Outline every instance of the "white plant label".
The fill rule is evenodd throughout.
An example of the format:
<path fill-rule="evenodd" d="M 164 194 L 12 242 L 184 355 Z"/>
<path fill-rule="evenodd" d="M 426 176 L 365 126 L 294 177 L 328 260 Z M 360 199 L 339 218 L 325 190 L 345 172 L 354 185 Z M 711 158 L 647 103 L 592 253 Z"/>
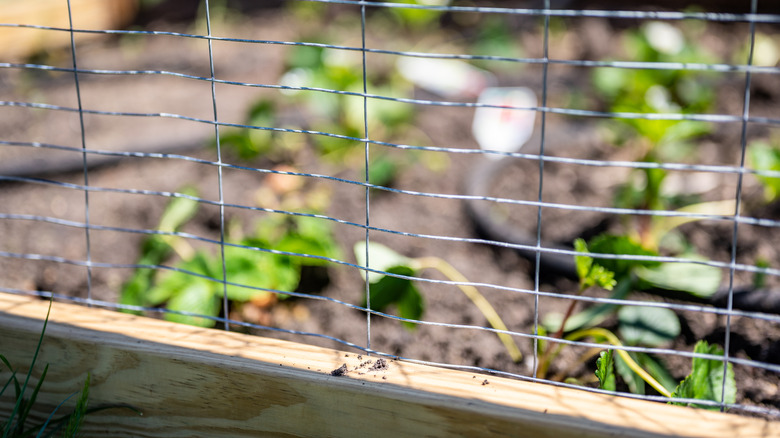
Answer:
<path fill-rule="evenodd" d="M 479 95 L 478 104 L 491 105 L 491 107 L 477 107 L 475 114 L 472 129 L 473 135 L 483 150 L 492 150 L 504 152 L 517 152 L 529 139 L 533 132 L 536 113 L 537 98 L 533 91 L 524 87 L 497 87 L 493 88 L 487 88 Z M 497 155 L 489 155 L 493 158 L 501 158 Z"/>

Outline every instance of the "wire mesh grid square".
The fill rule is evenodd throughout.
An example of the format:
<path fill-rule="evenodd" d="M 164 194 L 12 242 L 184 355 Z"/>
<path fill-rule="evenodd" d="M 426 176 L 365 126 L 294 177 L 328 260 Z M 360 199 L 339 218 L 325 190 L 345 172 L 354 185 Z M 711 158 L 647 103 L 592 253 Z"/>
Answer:
<path fill-rule="evenodd" d="M 665 2 L 647 2 L 636 9 L 578 9 L 574 3 L 420 1 L 416 2 L 289 1 L 241 12 L 228 2 L 182 11 L 178 2 L 112 2 L 64 1 L 50 1 L 29 16 L 10 8 L 0 12 L 0 36 L 9 42 L 0 60 L 0 184 L 0 291 L 45 296 L 165 318 L 457 368 L 666 402 L 696 361 L 721 364 L 717 389 L 709 400 L 677 399 L 712 408 L 780 416 L 780 264 L 775 242 L 778 231 L 780 14 L 769 2 L 670 11 Z M 615 350 L 619 386 L 601 390 L 595 375 L 597 353 Z M 723 350 L 693 350 L 699 339 Z M 639 377 L 633 363 L 647 372 L 657 387 Z"/>

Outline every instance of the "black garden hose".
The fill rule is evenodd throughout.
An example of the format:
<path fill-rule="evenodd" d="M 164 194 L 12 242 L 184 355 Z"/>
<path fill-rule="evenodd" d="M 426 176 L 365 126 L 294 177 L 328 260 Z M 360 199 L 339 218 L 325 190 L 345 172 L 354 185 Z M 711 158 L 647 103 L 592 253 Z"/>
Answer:
<path fill-rule="evenodd" d="M 464 207 L 478 234 L 500 246 L 503 243 L 511 244 L 513 249 L 523 257 L 535 264 L 537 255 L 537 237 L 507 222 L 500 222 L 494 219 L 488 207 L 488 201 L 484 199 L 490 191 L 495 178 L 503 172 L 511 160 L 501 159 L 499 160 L 483 160 L 473 167 L 466 180 L 465 189 L 466 198 Z M 748 287 L 734 287 L 732 305 L 733 309 L 766 313 L 780 314 L 780 290 Z M 573 248 L 542 241 L 539 246 L 553 251 L 541 251 L 539 257 L 541 271 L 572 279 L 578 279 L 573 255 L 554 251 L 558 250 L 573 251 Z M 729 287 L 721 287 L 712 297 L 702 302 L 721 308 L 727 307 L 728 303 Z M 670 291 L 658 290 L 650 290 L 660 295 L 670 295 Z M 681 298 L 682 294 L 672 294 L 676 298 Z M 685 299 L 692 300 L 688 295 Z"/>

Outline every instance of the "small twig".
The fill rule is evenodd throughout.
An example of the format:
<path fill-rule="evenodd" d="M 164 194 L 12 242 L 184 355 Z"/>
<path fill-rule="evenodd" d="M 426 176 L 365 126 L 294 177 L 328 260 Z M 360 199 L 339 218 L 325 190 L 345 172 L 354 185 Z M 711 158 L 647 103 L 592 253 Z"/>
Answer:
<path fill-rule="evenodd" d="M 465 284 L 457 284 L 458 288 L 471 300 L 485 317 L 492 327 L 498 330 L 505 331 L 509 331 L 503 321 L 490 303 L 475 287 Z M 464 276 L 451 265 L 442 259 L 435 257 L 422 257 L 414 260 L 417 269 L 422 270 L 427 268 L 436 269 L 449 279 L 455 282 L 462 283 L 469 282 Z M 523 356 L 512 337 L 506 333 L 497 333 L 498 337 L 504 345 L 513 361 L 517 363 L 521 361 Z"/>

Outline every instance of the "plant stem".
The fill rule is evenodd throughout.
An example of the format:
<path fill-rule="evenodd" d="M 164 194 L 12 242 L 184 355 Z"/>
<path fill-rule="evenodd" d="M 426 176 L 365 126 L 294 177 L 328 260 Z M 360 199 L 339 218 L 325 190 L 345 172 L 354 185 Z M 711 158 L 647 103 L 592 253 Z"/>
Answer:
<path fill-rule="evenodd" d="M 552 343 L 549 343 L 542 356 L 539 361 L 539 365 L 537 371 L 537 375 L 541 378 L 545 378 L 549 364 L 553 357 L 556 357 L 562 347 L 563 346 L 559 344 L 554 347 Z M 577 303 L 577 300 L 572 300 L 561 322 L 560 328 L 557 331 L 552 337 L 560 339 L 563 335 L 566 324 L 569 318 L 570 318 Z M 581 284 L 577 294 L 577 296 L 582 295 L 585 290 Z M 556 351 L 553 353 L 553 348 Z"/>
<path fill-rule="evenodd" d="M 663 396 L 671 398 L 671 393 L 665 388 L 639 365 L 633 359 L 625 350 L 617 349 L 616 351 L 626 363 L 628 367 Z M 588 336 L 604 338 L 608 343 L 619 348 L 623 346 L 619 339 L 610 331 L 599 327 L 577 331 L 567 336 L 566 340 L 574 341 Z"/>
<path fill-rule="evenodd" d="M 475 287 L 465 284 L 457 284 L 458 288 L 473 302 L 494 329 L 508 332 L 508 328 L 490 303 Z M 437 257 L 422 257 L 424 258 L 413 259 L 418 270 L 429 268 L 437 270 L 450 280 L 459 283 L 465 283 L 469 281 L 457 270 L 451 265 L 444 260 Z M 511 336 L 505 333 L 497 333 L 497 335 L 508 351 L 510 356 L 514 362 L 519 363 L 522 359 L 522 354 Z"/>
<path fill-rule="evenodd" d="M 165 243 L 169 245 L 179 257 L 183 260 L 189 260 L 194 257 L 195 251 L 193 247 L 184 239 L 178 236 L 163 235 L 160 236 Z"/>

